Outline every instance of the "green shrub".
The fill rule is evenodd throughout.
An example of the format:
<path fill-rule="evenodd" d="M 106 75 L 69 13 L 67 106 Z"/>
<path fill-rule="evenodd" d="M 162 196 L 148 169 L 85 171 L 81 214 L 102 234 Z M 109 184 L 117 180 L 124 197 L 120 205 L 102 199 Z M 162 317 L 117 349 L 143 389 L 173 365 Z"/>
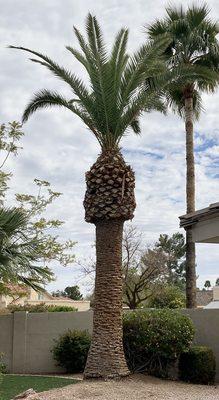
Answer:
<path fill-rule="evenodd" d="M 146 371 L 151 374 L 156 376 L 167 377 L 169 368 L 178 358 L 182 352 L 188 350 L 192 343 L 194 335 L 194 327 L 190 318 L 174 310 L 139 310 L 132 312 L 126 312 L 124 316 L 123 328 L 124 330 L 124 349 L 128 365 L 131 371 L 142 372 Z"/>
<path fill-rule="evenodd" d="M 2 359 L 3 359 L 4 354 L 2 353 L 0 353 L 0 375 L 3 374 L 7 373 L 7 369 L 5 364 Z"/>
<path fill-rule="evenodd" d="M 46 311 L 51 312 L 72 312 L 77 311 L 77 308 L 73 307 L 60 305 L 61 306 L 55 305 L 49 305 L 47 306 L 46 307 Z"/>
<path fill-rule="evenodd" d="M 55 345 L 52 350 L 53 357 L 57 363 L 57 365 L 65 368 L 68 373 L 78 373 L 83 372 L 86 362 L 87 356 L 91 341 L 91 337 L 87 331 L 80 331 L 76 330 L 70 331 L 60 336 L 58 340 L 55 341 Z"/>
<path fill-rule="evenodd" d="M 77 311 L 77 309 L 73 307 L 58 305 L 47 305 L 44 303 L 34 305 L 26 304 L 22 306 L 23 305 L 10 305 L 8 306 L 8 310 L 12 313 L 19 311 L 27 311 L 31 313 L 48 312 L 70 312 Z"/>
<path fill-rule="evenodd" d="M 162 287 L 160 291 L 150 298 L 148 305 L 148 307 L 153 308 L 166 308 L 173 309 L 184 308 L 186 305 L 186 297 L 185 295 L 179 287 L 171 285 L 166 286 Z"/>
<path fill-rule="evenodd" d="M 182 353 L 179 360 L 179 378 L 184 381 L 193 383 L 204 384 L 213 384 L 215 381 L 216 368 L 216 364 L 215 357 L 213 352 L 210 348 L 202 346 L 193 346 L 187 351 Z"/>

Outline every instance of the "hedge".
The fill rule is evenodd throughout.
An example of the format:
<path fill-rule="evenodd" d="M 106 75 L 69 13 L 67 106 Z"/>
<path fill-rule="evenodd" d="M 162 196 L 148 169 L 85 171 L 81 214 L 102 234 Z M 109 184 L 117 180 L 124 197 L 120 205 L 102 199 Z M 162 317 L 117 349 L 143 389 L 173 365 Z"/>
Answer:
<path fill-rule="evenodd" d="M 215 357 L 213 351 L 209 347 L 201 346 L 193 346 L 187 351 L 182 353 L 179 360 L 179 378 L 184 381 L 193 383 L 204 384 L 208 385 L 209 384 L 214 384 L 215 380 L 216 370 L 216 362 Z"/>
<path fill-rule="evenodd" d="M 161 309 L 159 310 L 149 310 L 145 311 L 141 310 L 125 313 L 124 318 L 124 349 L 128 365 L 131 371 L 136 372 L 147 372 L 153 375 L 167 378 L 169 369 L 179 357 L 181 353 L 189 349 L 192 343 L 194 336 L 194 326 L 190 318 L 174 310 Z"/>

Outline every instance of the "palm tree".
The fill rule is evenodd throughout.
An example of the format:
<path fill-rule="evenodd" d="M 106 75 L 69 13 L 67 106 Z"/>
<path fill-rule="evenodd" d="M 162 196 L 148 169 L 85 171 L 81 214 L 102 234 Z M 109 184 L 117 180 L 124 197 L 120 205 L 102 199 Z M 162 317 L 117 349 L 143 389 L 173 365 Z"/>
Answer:
<path fill-rule="evenodd" d="M 69 85 L 73 93 L 73 97 L 68 99 L 54 91 L 43 90 L 36 94 L 27 106 L 23 115 L 23 122 L 27 121 L 31 114 L 39 109 L 54 106 L 58 106 L 66 108 L 81 119 L 98 141 L 101 149 L 101 153 L 92 167 L 86 174 L 86 191 L 84 203 L 86 221 L 95 224 L 96 230 L 96 266 L 95 297 L 92 344 L 90 349 L 84 374 L 85 378 L 105 378 L 123 376 L 129 374 L 124 355 L 122 341 L 122 238 L 124 221 L 133 218 L 136 205 L 134 196 L 135 178 L 131 167 L 125 163 L 119 146 L 122 138 L 130 127 L 136 134 L 140 134 L 139 117 L 143 111 L 148 111 L 155 109 L 163 111 L 164 107 L 158 95 L 153 92 L 147 79 L 157 72 L 156 66 L 167 43 L 167 39 L 142 46 L 137 53 L 129 57 L 126 50 L 128 35 L 128 29 L 122 29 L 118 32 L 110 54 L 107 53 L 100 27 L 95 16 L 88 14 L 86 22 L 87 40 L 75 26 L 74 29 L 81 51 L 67 45 L 67 50 L 81 63 L 88 73 L 89 83 L 89 88 L 73 73 L 60 66 L 45 55 L 27 48 L 10 46 L 30 53 L 37 57 L 31 60 L 48 68 L 56 77 L 60 78 Z"/>
<path fill-rule="evenodd" d="M 11 283 L 23 283 L 37 290 L 43 290 L 42 285 L 50 281 L 53 275 L 47 267 L 41 267 L 36 264 L 39 258 L 38 252 L 36 251 L 39 247 L 39 241 L 35 238 L 28 237 L 25 233 L 28 221 L 28 215 L 21 210 L 16 208 L 5 209 L 3 207 L 0 211 L 0 282 L 4 284 Z"/>
<path fill-rule="evenodd" d="M 186 195 L 187 213 L 193 213 L 195 210 L 195 173 L 194 150 L 193 125 L 194 120 L 198 118 L 202 110 L 201 95 L 204 92 L 213 92 L 216 88 L 218 84 L 219 50 L 218 42 L 216 36 L 219 32 L 219 27 L 217 23 L 211 21 L 208 16 L 209 12 L 207 5 L 197 6 L 193 5 L 185 11 L 182 6 L 178 8 L 172 7 L 166 7 L 167 16 L 162 20 L 158 20 L 148 27 L 147 31 L 151 39 L 157 40 L 168 33 L 172 41 L 165 50 L 165 55 L 169 69 L 187 70 L 187 77 L 179 77 L 179 79 L 167 86 L 166 95 L 169 106 L 182 117 L 185 123 L 186 139 Z M 195 258 L 195 244 L 192 239 L 192 230 L 188 228 L 186 231 L 186 281 L 187 307 L 191 308 L 196 306 L 196 281 Z"/>

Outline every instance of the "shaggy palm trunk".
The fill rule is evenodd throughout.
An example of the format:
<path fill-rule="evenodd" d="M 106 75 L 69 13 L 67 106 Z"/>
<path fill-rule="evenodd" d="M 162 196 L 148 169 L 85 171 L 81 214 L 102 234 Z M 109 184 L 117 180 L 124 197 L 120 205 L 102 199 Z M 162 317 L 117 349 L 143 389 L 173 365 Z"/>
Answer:
<path fill-rule="evenodd" d="M 120 376 L 125 376 L 129 374 L 124 355 L 122 337 L 122 270 L 121 266 L 122 256 L 122 244 L 123 220 L 112 220 L 110 221 L 104 221 L 96 223 L 96 271 L 95 290 L 94 313 L 92 342 L 84 374 L 86 378 L 94 378 L 98 377 L 107 378 L 112 378 Z"/>
<path fill-rule="evenodd" d="M 97 161 L 86 175 L 87 189 L 84 202 L 85 210 L 85 221 L 94 223 L 96 227 L 96 271 L 93 328 L 92 342 L 89 352 L 84 375 L 85 378 L 114 378 L 128 375 L 129 371 L 126 364 L 123 348 L 122 309 L 122 241 L 123 225 L 125 220 L 133 218 L 133 213 L 135 208 L 134 187 L 134 175 L 130 167 L 126 165 L 121 154 L 117 151 L 105 151 L 98 157 Z"/>
<path fill-rule="evenodd" d="M 193 124 L 193 97 L 185 97 L 185 117 L 186 139 L 186 171 L 187 169 L 186 178 L 186 191 L 187 213 L 191 213 L 195 211 L 195 174 L 194 151 Z M 192 239 L 192 229 L 188 228 L 186 231 L 186 298 L 187 308 L 196 308 L 196 277 L 195 254 L 195 243 Z"/>

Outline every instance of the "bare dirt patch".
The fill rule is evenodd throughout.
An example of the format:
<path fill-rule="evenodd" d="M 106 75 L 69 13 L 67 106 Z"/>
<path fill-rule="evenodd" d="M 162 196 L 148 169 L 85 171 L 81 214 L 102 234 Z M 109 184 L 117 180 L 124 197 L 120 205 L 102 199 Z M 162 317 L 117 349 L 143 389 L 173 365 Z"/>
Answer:
<path fill-rule="evenodd" d="M 133 376 L 117 381 L 83 381 L 77 384 L 67 386 L 63 388 L 51 390 L 40 394 L 40 398 L 43 400 L 99 400 L 97 399 L 104 400 L 219 400 L 219 387 L 187 384 L 186 383 L 169 381 L 159 379 L 152 377 L 141 375 L 133 375 Z"/>

